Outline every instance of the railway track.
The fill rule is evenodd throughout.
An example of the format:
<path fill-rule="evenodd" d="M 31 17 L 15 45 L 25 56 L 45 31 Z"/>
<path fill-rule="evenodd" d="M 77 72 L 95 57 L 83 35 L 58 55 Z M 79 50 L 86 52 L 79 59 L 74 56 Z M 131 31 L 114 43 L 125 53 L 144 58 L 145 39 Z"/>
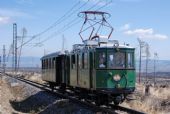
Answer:
<path fill-rule="evenodd" d="M 14 76 L 7 74 L 5 74 L 5 76 L 9 76 L 8 77 L 16 79 L 20 81 L 28 84 L 40 89 L 50 92 L 50 93 L 58 96 L 62 98 L 68 99 L 73 102 L 79 104 L 84 107 L 89 109 L 89 108 L 94 111 L 97 112 L 101 111 L 102 112 L 108 114 L 119 114 L 119 113 L 115 111 L 127 112 L 129 114 L 146 114 L 142 112 L 141 112 L 128 108 L 120 106 L 116 106 L 112 104 L 109 105 L 109 107 L 103 107 L 97 106 L 93 103 L 87 102 L 89 101 L 82 100 L 81 101 L 79 97 L 74 95 L 67 91 L 64 94 L 59 91 L 60 90 L 55 88 L 54 91 L 51 91 L 51 89 L 48 85 L 44 84 L 42 84 L 29 80 L 19 77 Z"/>

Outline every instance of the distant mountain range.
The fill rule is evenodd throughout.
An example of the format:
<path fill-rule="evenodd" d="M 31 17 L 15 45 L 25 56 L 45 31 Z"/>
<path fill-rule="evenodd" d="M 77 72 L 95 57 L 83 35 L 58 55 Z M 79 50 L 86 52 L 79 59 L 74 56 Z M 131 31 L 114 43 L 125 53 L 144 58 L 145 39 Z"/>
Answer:
<path fill-rule="evenodd" d="M 23 67 L 41 67 L 41 57 L 21 57 L 21 59 L 20 66 Z M 157 60 L 156 63 L 156 72 L 170 72 L 170 60 Z M 153 60 L 149 60 L 148 65 L 148 72 L 153 72 L 154 70 L 153 71 L 154 67 L 154 62 Z M 146 66 L 146 61 L 144 60 L 142 60 L 142 72 L 145 72 Z M 12 58 L 9 58 L 8 62 L 6 63 L 7 65 L 7 67 L 11 67 L 12 65 L 11 60 L 12 62 Z M 139 61 L 136 61 L 136 69 L 138 73 L 139 65 Z"/>
<path fill-rule="evenodd" d="M 155 63 L 156 68 L 155 66 L 156 73 L 157 72 L 170 72 L 170 60 L 157 60 Z M 154 61 L 153 60 L 149 60 L 148 63 L 148 72 L 151 72 L 149 73 L 154 72 Z M 146 60 L 142 60 L 142 72 L 145 72 L 146 70 Z M 139 67 L 139 61 L 136 61 L 136 69 L 138 73 Z"/>
<path fill-rule="evenodd" d="M 34 57 L 29 56 L 25 57 L 21 57 L 20 60 L 20 67 L 41 67 L 41 60 L 40 59 L 42 58 L 38 57 Z M 7 62 L 6 61 L 7 67 L 11 67 L 12 65 L 12 58 L 11 57 L 7 59 L 9 60 Z"/>

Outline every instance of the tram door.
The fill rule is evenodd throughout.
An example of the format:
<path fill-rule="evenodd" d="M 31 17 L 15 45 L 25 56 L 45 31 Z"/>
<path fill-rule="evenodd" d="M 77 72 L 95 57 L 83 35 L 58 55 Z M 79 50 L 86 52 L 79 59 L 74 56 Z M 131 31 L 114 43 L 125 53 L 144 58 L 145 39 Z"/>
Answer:
<path fill-rule="evenodd" d="M 56 57 L 56 62 L 55 66 L 56 70 L 56 83 L 59 84 L 61 83 L 62 79 L 62 73 L 61 69 L 62 71 L 61 67 L 62 63 L 61 65 L 61 57 Z"/>
<path fill-rule="evenodd" d="M 78 65 L 77 58 L 77 54 L 73 54 L 69 57 L 71 57 L 70 64 L 70 79 L 69 77 L 70 81 L 70 85 L 75 87 L 76 85 L 77 87 L 78 77 L 77 73 L 78 75 L 77 68 L 78 70 L 77 65 Z"/>
<path fill-rule="evenodd" d="M 64 84 L 68 84 L 69 81 L 68 80 L 69 76 L 68 78 L 69 74 L 68 75 L 69 71 L 69 68 L 68 70 L 69 62 L 68 64 L 69 59 L 68 61 L 68 56 L 64 55 L 62 55 L 61 57 L 60 55 L 61 61 L 61 67 L 60 65 L 61 69 L 60 68 L 61 72 L 62 79 L 61 83 Z"/>
<path fill-rule="evenodd" d="M 89 64 L 89 53 L 87 52 L 81 52 L 83 53 L 79 53 L 77 56 L 77 84 L 79 87 L 86 88 L 90 88 L 90 72 L 89 67 L 90 69 Z"/>
<path fill-rule="evenodd" d="M 79 72 L 80 68 L 80 56 L 81 55 L 77 54 L 77 61 L 76 62 L 77 66 L 76 64 L 77 68 L 76 66 L 77 76 L 77 84 L 79 87 L 80 81 L 79 83 L 80 79 L 80 70 Z"/>
<path fill-rule="evenodd" d="M 62 79 L 62 83 L 65 83 L 66 82 L 65 71 L 65 61 L 64 56 L 61 56 L 61 66 L 62 70 L 61 68 Z"/>
<path fill-rule="evenodd" d="M 90 54 L 89 64 L 90 74 L 90 88 L 93 88 L 93 81 L 94 77 L 93 79 L 94 74 L 93 76 L 94 72 L 93 74 L 94 70 L 94 55 L 91 51 Z"/>

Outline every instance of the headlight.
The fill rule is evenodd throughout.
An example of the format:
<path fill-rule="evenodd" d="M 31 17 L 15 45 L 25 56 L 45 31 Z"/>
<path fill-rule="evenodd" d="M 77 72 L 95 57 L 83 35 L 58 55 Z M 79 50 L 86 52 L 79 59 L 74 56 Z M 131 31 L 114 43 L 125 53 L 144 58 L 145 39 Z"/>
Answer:
<path fill-rule="evenodd" d="M 118 81 L 122 78 L 119 76 L 121 75 L 117 74 L 113 76 L 113 80 Z"/>

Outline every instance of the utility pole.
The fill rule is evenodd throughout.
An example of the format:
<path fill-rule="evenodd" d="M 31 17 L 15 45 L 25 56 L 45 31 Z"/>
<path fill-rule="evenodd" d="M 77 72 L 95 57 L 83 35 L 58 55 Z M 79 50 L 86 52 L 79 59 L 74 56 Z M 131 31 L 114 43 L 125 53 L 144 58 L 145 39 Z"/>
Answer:
<path fill-rule="evenodd" d="M 138 38 L 138 40 L 140 48 L 140 52 L 139 65 L 139 84 L 141 81 L 141 66 L 142 54 L 142 48 L 144 47 L 145 43 L 146 42 L 142 41 Z"/>
<path fill-rule="evenodd" d="M 150 53 L 149 50 L 149 44 L 147 43 L 145 43 L 146 51 L 145 49 L 146 53 L 146 83 L 148 80 L 148 65 Z"/>
<path fill-rule="evenodd" d="M 13 55 L 12 59 L 13 63 L 12 62 L 12 67 L 16 73 L 17 69 L 17 25 L 15 22 L 13 25 Z"/>
<path fill-rule="evenodd" d="M 0 70 L 1 68 L 1 55 L 0 57 Z"/>
<path fill-rule="evenodd" d="M 5 73 L 6 69 L 6 53 L 5 50 L 6 52 L 5 46 L 4 44 L 3 47 L 3 73 Z"/>
<path fill-rule="evenodd" d="M 154 86 L 156 83 L 156 60 L 158 57 L 158 55 L 155 51 L 154 56 Z"/>

